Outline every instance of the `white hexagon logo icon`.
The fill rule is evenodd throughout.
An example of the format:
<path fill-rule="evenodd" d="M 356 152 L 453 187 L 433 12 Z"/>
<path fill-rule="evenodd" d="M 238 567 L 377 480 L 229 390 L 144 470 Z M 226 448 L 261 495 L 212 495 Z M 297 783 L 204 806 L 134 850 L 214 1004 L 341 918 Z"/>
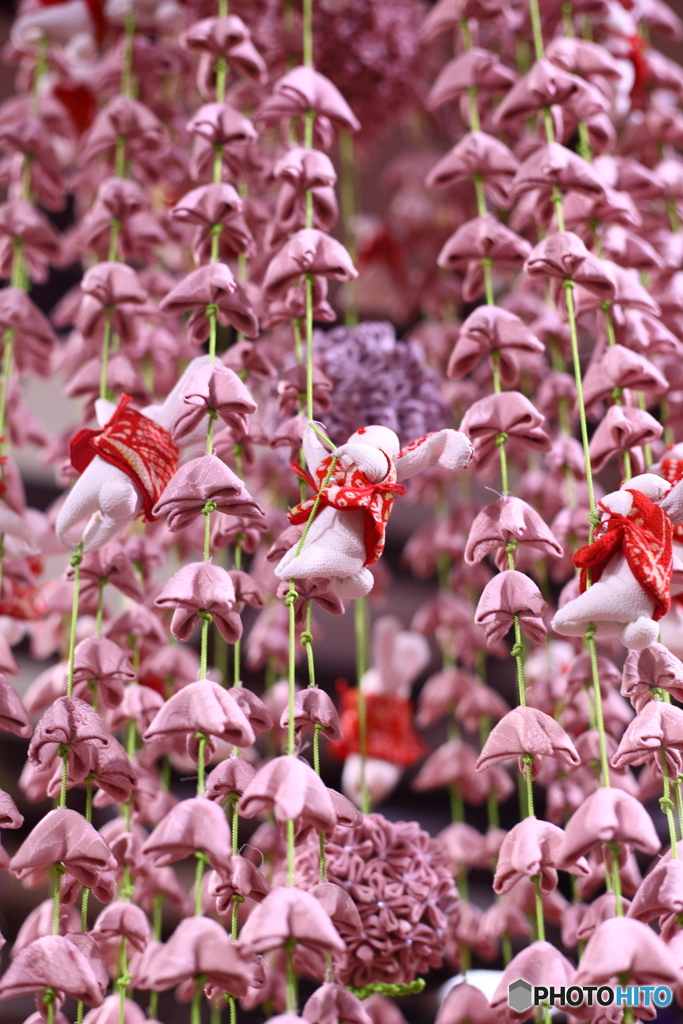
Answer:
<path fill-rule="evenodd" d="M 523 979 L 517 979 L 508 986 L 508 1004 L 514 1011 L 521 1013 L 531 1008 L 533 1004 L 532 993 L 532 985 Z"/>

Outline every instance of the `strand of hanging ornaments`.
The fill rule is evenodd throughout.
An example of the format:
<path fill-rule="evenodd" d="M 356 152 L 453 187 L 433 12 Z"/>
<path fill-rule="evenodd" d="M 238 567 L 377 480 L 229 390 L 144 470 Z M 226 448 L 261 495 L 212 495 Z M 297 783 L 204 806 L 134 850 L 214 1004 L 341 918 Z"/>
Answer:
<path fill-rule="evenodd" d="M 22 883 L 22 921 L 7 903 L 11 957 L 0 981 L 0 999 L 48 1024 L 138 1024 L 159 1019 L 385 1024 L 549 1020 L 550 1005 L 516 1011 L 508 986 L 667 986 L 683 1006 L 680 844 L 683 840 L 683 445 L 681 438 L 683 71 L 651 45 L 650 34 L 683 39 L 683 24 L 661 0 L 485 3 L 474 0 L 305 0 L 301 3 L 72 1 L 20 6 L 4 56 L 16 67 L 16 94 L 0 107 L 0 242 L 2 369 L 0 384 L 0 729 L 27 744 L 25 767 L 0 795 L 0 828 L 15 829 L 0 865 Z M 27 506 L 34 448 L 62 493 L 44 512 Z M 567 1013 L 599 1023 L 652 1016 L 652 1007 L 565 1006 Z M 59 390 L 71 402 L 69 415 L 48 431 L 41 421 Z M 445 961 L 460 974 L 439 1005 L 436 973 Z M 430 806 L 408 805 L 405 780 Z"/>

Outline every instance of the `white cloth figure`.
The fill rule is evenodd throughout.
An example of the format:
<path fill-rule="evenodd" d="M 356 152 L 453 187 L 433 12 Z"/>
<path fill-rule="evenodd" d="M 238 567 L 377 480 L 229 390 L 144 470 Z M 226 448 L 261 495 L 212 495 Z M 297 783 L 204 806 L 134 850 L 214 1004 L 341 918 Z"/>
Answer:
<path fill-rule="evenodd" d="M 412 729 L 412 706 L 408 704 L 413 683 L 430 662 L 430 647 L 424 636 L 416 632 L 402 630 L 398 620 L 390 616 L 383 616 L 375 623 L 372 636 L 372 667 L 363 675 L 360 685 L 367 701 L 379 696 L 392 699 L 405 706 L 405 729 L 402 737 L 389 736 L 389 745 L 395 745 L 398 763 L 371 756 L 366 758 L 366 784 L 372 805 L 380 803 L 394 790 L 407 766 L 423 754 L 420 748 L 422 742 Z M 361 803 L 362 769 L 360 753 L 349 753 L 345 759 L 342 775 L 342 790 L 359 807 Z M 383 742 L 383 738 L 373 734 L 369 742 Z"/>
<path fill-rule="evenodd" d="M 345 600 L 365 596 L 373 587 L 373 577 L 368 567 L 378 560 L 383 550 L 385 530 L 395 494 L 403 492 L 400 482 L 427 468 L 437 466 L 456 472 L 469 464 L 474 450 L 466 434 L 450 429 L 427 435 L 401 451 L 397 435 L 389 428 L 377 425 L 361 428 L 330 454 L 309 423 L 304 431 L 303 446 L 311 485 L 320 497 L 318 509 L 302 546 L 294 545 L 283 557 L 274 571 L 281 580 L 320 577 L 330 579 L 330 588 Z M 311 498 L 289 511 L 290 522 L 302 524 L 307 522 L 316 498 Z M 332 457 L 338 460 L 326 483 Z"/>
<path fill-rule="evenodd" d="M 146 509 L 148 513 L 153 504 L 155 485 L 151 475 L 146 489 L 127 472 L 96 453 L 74 485 L 59 513 L 56 524 L 56 533 L 61 543 L 68 547 L 76 546 L 70 531 L 85 519 L 89 520 L 82 535 L 84 553 L 94 550 L 112 539 Z M 181 394 L 189 376 L 208 359 L 203 355 L 192 361 L 163 403 L 148 406 L 141 411 L 127 410 L 136 420 L 132 427 L 131 445 L 135 446 L 142 439 L 145 418 L 161 429 L 157 438 L 152 437 L 151 449 L 153 456 L 159 447 L 167 444 L 166 470 L 173 470 L 174 455 L 177 469 L 177 450 L 170 437 L 170 432 L 181 406 Z M 105 399 L 98 399 L 95 404 L 96 418 L 101 428 L 105 428 L 121 407 Z M 139 469 L 137 476 L 139 480 L 147 479 L 147 467 L 140 453 L 131 448 L 130 462 Z M 162 435 L 169 431 L 168 440 Z"/>
<path fill-rule="evenodd" d="M 671 524 L 661 510 L 660 502 L 669 489 L 669 483 L 653 473 L 645 473 L 625 482 L 620 490 L 610 493 L 599 503 L 603 511 L 603 523 L 607 523 L 614 514 L 633 523 L 636 515 L 645 522 L 662 549 L 661 566 L 657 561 L 657 553 L 650 550 L 651 565 L 647 563 L 644 548 L 634 554 L 640 565 L 640 579 L 632 572 L 633 559 L 629 559 L 624 549 L 631 541 L 619 542 L 607 559 L 597 580 L 581 594 L 560 608 L 552 622 L 552 628 L 563 636 L 583 636 L 591 623 L 596 627 L 595 637 L 618 637 L 628 649 L 641 650 L 657 640 L 659 632 L 658 620 L 661 616 L 660 602 L 668 603 L 670 596 L 671 566 Z M 576 553 L 590 552 L 591 545 Z"/>

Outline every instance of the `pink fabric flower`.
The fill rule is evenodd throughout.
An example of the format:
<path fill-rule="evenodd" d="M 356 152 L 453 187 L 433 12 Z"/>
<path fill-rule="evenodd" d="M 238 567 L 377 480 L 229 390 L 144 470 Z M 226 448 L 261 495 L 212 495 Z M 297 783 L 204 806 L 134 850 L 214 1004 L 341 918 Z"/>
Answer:
<path fill-rule="evenodd" d="M 239 804 L 239 815 L 249 818 L 273 810 L 277 824 L 283 825 L 289 820 L 294 820 L 326 833 L 330 832 L 337 826 L 337 814 L 328 789 L 308 764 L 295 756 L 285 755 L 274 759 L 261 767 L 254 778 L 245 789 Z"/>
<path fill-rule="evenodd" d="M 28 275 L 33 282 L 42 283 L 47 280 L 49 265 L 58 265 L 62 258 L 62 246 L 61 241 L 44 214 L 40 213 L 31 203 L 23 199 L 12 199 L 0 205 L 0 274 L 5 278 L 10 278 L 16 243 L 20 244 Z"/>
<path fill-rule="evenodd" d="M 511 960 L 505 969 L 491 1000 L 491 1006 L 494 1013 L 500 1015 L 504 1013 L 514 1020 L 524 1020 L 523 1015 L 518 1015 L 508 1009 L 508 986 L 519 978 L 527 980 L 532 986 L 541 985 L 553 986 L 557 989 L 573 984 L 575 972 L 573 965 L 550 943 L 545 941 L 535 941 Z"/>
<path fill-rule="evenodd" d="M 518 498 L 508 495 L 485 507 L 477 516 L 471 526 L 464 557 L 468 565 L 477 564 L 492 551 L 496 551 L 496 563 L 499 569 L 504 570 L 508 563 L 506 548 L 509 544 L 528 546 L 533 549 L 534 556 L 538 557 L 537 552 L 543 556 L 559 558 L 563 553 L 563 549 L 541 517 L 530 505 Z"/>
<path fill-rule="evenodd" d="M 222 807 L 203 796 L 184 800 L 177 804 L 157 826 L 145 842 L 142 853 L 149 857 L 155 866 L 162 867 L 191 856 L 200 851 L 206 854 L 212 867 L 218 871 L 231 852 L 230 832 Z"/>
<path fill-rule="evenodd" d="M 215 233 L 215 225 L 220 225 L 218 236 L 219 256 L 223 257 L 252 252 L 254 247 L 253 238 L 243 215 L 243 201 L 233 186 L 225 182 L 201 186 L 188 192 L 172 209 L 171 216 L 175 221 L 196 226 L 192 241 L 193 258 L 197 264 L 210 262 L 212 241 Z"/>
<path fill-rule="evenodd" d="M 683 710 L 663 701 L 651 700 L 644 704 L 634 719 L 628 726 L 611 761 L 612 765 L 618 769 L 628 764 L 640 764 L 652 761 L 654 767 L 661 772 L 660 749 L 664 748 L 669 769 L 677 774 L 683 765 L 681 754 L 683 750 Z"/>
<path fill-rule="evenodd" d="M 547 605 L 535 583 L 526 575 L 515 570 L 505 570 L 488 582 L 480 598 L 475 615 L 475 623 L 483 627 L 486 633 L 487 646 L 493 646 L 504 637 L 512 626 L 515 616 L 518 618 L 522 632 L 529 636 L 534 644 L 543 644 L 547 631 L 543 618 Z"/>
<path fill-rule="evenodd" d="M 642 650 L 630 652 L 624 664 L 621 693 L 630 700 L 636 711 L 641 710 L 644 704 L 654 699 L 651 688 L 663 689 L 678 700 L 683 699 L 683 664 L 661 643 L 654 643 Z"/>
<path fill-rule="evenodd" d="M 499 206 L 507 208 L 509 204 L 509 187 L 517 169 L 518 164 L 511 150 L 497 139 L 481 131 L 473 131 L 466 134 L 431 170 L 426 180 L 427 186 L 433 188 L 445 188 L 478 175 L 481 179 L 485 193 L 492 202 Z"/>
<path fill-rule="evenodd" d="M 493 728 L 479 756 L 476 770 L 481 771 L 500 762 L 527 754 L 534 755 L 535 759 L 542 756 L 552 757 L 568 767 L 576 768 L 580 763 L 580 758 L 568 735 L 556 721 L 537 709 L 525 706 L 513 709 Z M 573 862 L 582 854 L 578 853 Z"/>
<path fill-rule="evenodd" d="M 541 821 L 534 817 L 527 817 L 513 827 L 502 842 L 494 876 L 494 891 L 499 895 L 508 891 L 522 877 L 530 878 L 539 875 L 542 891 L 547 893 L 557 887 L 558 881 L 556 862 L 563 835 L 562 829 L 548 822 Z M 589 871 L 585 858 L 581 857 L 569 869 L 574 874 L 587 875 Z"/>
<path fill-rule="evenodd" d="M 221 567 L 209 562 L 193 562 L 185 565 L 171 578 L 155 601 L 158 607 L 175 609 L 170 629 L 177 640 L 187 642 L 201 622 L 200 612 L 209 613 L 218 630 L 228 643 L 234 643 L 242 636 L 242 625 L 239 613 L 235 611 L 236 597 L 233 583 L 228 573 Z"/>
<path fill-rule="evenodd" d="M 608 348 L 603 354 L 591 362 L 584 377 L 584 398 L 587 409 L 611 397 L 615 388 L 627 388 L 644 392 L 649 395 L 659 395 L 668 390 L 668 382 L 659 369 L 646 357 L 617 344 Z"/>
<path fill-rule="evenodd" d="M 327 693 L 316 687 L 309 687 L 295 694 L 294 709 L 294 717 L 295 729 L 300 736 L 309 729 L 319 727 L 319 731 L 327 738 L 331 740 L 339 740 L 342 736 L 341 726 L 338 713 Z M 289 707 L 283 710 L 280 720 L 280 726 L 283 730 L 287 730 L 289 719 Z"/>
<path fill-rule="evenodd" d="M 129 943 L 131 948 L 140 952 L 144 950 L 151 937 L 151 928 L 144 911 L 133 903 L 120 901 L 109 904 L 99 915 L 89 933 L 94 938 L 104 955 L 104 951 L 113 944 L 118 947 L 124 938 Z"/>
<path fill-rule="evenodd" d="M 136 678 L 136 674 L 126 653 L 114 642 L 104 637 L 90 637 L 78 643 L 75 649 L 73 682 L 75 696 L 84 699 L 90 691 L 90 685 L 94 686 L 106 707 L 113 708 L 119 706 L 124 698 L 124 685 L 131 682 Z"/>
<path fill-rule="evenodd" d="M 242 481 L 216 456 L 204 455 L 181 466 L 162 494 L 153 511 L 155 516 L 166 516 L 170 531 L 180 530 L 201 514 L 206 502 L 215 502 L 217 511 L 233 515 L 261 518 L 264 514 L 261 508 L 248 493 Z"/>
<path fill-rule="evenodd" d="M 252 863 L 241 856 L 233 855 L 227 858 L 226 862 L 219 871 L 213 871 L 209 879 L 208 892 L 211 897 L 215 899 L 217 912 L 222 915 L 230 914 L 233 908 L 233 896 L 240 896 L 244 899 L 250 898 L 257 902 L 261 902 L 270 891 L 270 887 L 264 875 Z"/>
<path fill-rule="evenodd" d="M 488 788 L 476 771 L 477 756 L 475 747 L 457 740 L 451 740 L 442 745 L 428 757 L 413 780 L 411 786 L 416 791 L 421 792 L 456 784 L 467 803 L 480 804 L 484 802 L 488 794 Z"/>
<path fill-rule="evenodd" d="M 427 109 L 432 110 L 442 105 L 467 95 L 470 88 L 480 88 L 487 93 L 506 91 L 515 82 L 516 76 L 514 72 L 503 64 L 495 53 L 478 47 L 472 47 L 447 63 L 438 76 L 431 89 L 426 101 Z"/>
<path fill-rule="evenodd" d="M 285 244 L 269 263 L 263 282 L 264 301 L 268 302 L 284 297 L 289 289 L 298 282 L 302 274 L 342 281 L 354 280 L 358 275 L 346 250 L 339 242 L 316 229 L 304 229 L 295 233 Z"/>
<path fill-rule="evenodd" d="M 313 951 L 344 953 L 346 946 L 320 903 L 310 893 L 295 887 L 275 887 L 251 913 L 241 931 L 238 942 L 238 948 L 251 952 L 260 953 L 283 948 L 291 941 Z"/>
<path fill-rule="evenodd" d="M 90 1007 L 102 1004 L 108 981 L 106 970 L 96 951 L 89 947 L 95 943 L 86 935 L 72 933 L 68 936 L 47 936 L 36 940 L 21 950 L 13 960 L 0 981 L 0 1000 L 27 994 L 44 992 L 48 988 L 62 995 L 68 995 Z"/>
<path fill-rule="evenodd" d="M 232 692 L 207 679 L 186 686 L 174 694 L 160 709 L 146 730 L 143 739 L 147 741 L 159 738 L 170 740 L 176 737 L 184 739 L 196 757 L 197 744 L 195 734 L 199 732 L 209 737 L 219 738 L 232 745 L 242 747 L 250 746 L 255 740 L 254 732 L 247 718 L 237 702 L 231 698 Z"/>
<path fill-rule="evenodd" d="M 467 1021 L 471 1024 L 497 1024 L 498 1019 L 481 990 L 464 982 L 452 986 L 440 1007 L 435 1020 L 435 1024 L 463 1024 Z"/>
<path fill-rule="evenodd" d="M 76 324 L 86 338 L 96 338 L 103 330 L 105 319 L 109 315 L 112 331 L 118 334 L 125 343 L 131 342 L 135 335 L 134 319 L 137 312 L 144 310 L 148 294 L 134 270 L 125 264 L 114 262 L 101 262 L 90 268 L 85 274 L 81 283 L 82 296 L 78 310 Z"/>
<path fill-rule="evenodd" d="M 104 873 L 114 871 L 116 862 L 106 843 L 84 817 L 75 811 L 65 808 L 57 808 L 47 813 L 32 830 L 11 861 L 10 868 L 19 879 L 27 878 L 36 872 L 43 872 L 58 862 L 76 879 L 87 888 L 93 888 Z"/>
<path fill-rule="evenodd" d="M 28 757 L 32 764 L 40 770 L 52 768 L 59 755 L 59 747 L 64 744 L 68 746 L 68 758 L 70 771 L 82 781 L 94 767 L 96 762 L 96 748 L 106 746 L 111 739 L 101 718 L 88 703 L 73 697 L 59 697 L 43 715 L 36 727 L 29 748 Z"/>
<path fill-rule="evenodd" d="M 0 673 L 0 730 L 10 733 L 25 739 L 29 738 L 32 733 L 32 727 L 26 710 L 17 692 L 4 675 Z"/>
<path fill-rule="evenodd" d="M 661 845 L 650 818 L 642 804 L 633 796 L 615 787 L 603 787 L 590 794 L 567 822 L 564 838 L 558 856 L 557 866 L 562 868 L 565 863 L 575 862 L 578 857 L 584 856 L 604 843 L 615 843 L 633 846 L 651 855 L 657 852 Z"/>
<path fill-rule="evenodd" d="M 228 176 L 233 179 L 239 178 L 244 169 L 250 147 L 257 137 L 257 132 L 250 120 L 228 104 L 220 103 L 208 103 L 199 109 L 187 124 L 187 129 L 193 137 L 189 169 L 191 177 L 196 180 L 209 176 L 213 169 L 217 148 L 221 150 L 223 175 L 227 172 Z"/>
<path fill-rule="evenodd" d="M 207 96 L 213 91 L 209 86 L 215 74 L 218 58 L 224 58 L 230 68 L 234 70 L 241 76 L 253 82 L 263 84 L 267 81 L 266 64 L 251 40 L 249 30 L 241 19 L 234 14 L 221 17 L 205 18 L 195 23 L 182 35 L 182 45 L 189 50 L 200 53 L 200 66 L 198 70 L 198 81 L 202 95 Z"/>
<path fill-rule="evenodd" d="M 343 1020 L 345 1024 L 372 1024 L 371 1018 L 365 1011 L 363 1004 L 357 996 L 343 986 L 335 983 L 325 983 L 319 987 L 307 1001 L 302 1012 L 303 1020 L 311 1024 L 336 1024 Z"/>
<path fill-rule="evenodd" d="M 200 425 L 206 427 L 208 422 L 207 413 L 214 410 L 225 423 L 237 428 L 242 432 L 248 432 L 248 422 L 246 417 L 256 412 L 257 406 L 249 391 L 235 372 L 219 362 L 199 367 L 189 378 L 183 390 L 182 401 L 186 408 L 182 408 L 174 424 L 173 433 L 174 438 L 181 442 L 190 436 Z"/>
<path fill-rule="evenodd" d="M 598 426 L 591 440 L 589 450 L 594 473 L 599 472 L 614 455 L 647 444 L 652 444 L 662 436 L 663 426 L 647 412 L 638 408 L 614 405 L 610 407 Z"/>
<path fill-rule="evenodd" d="M 310 67 L 299 66 L 290 71 L 275 84 L 272 95 L 265 100 L 257 112 L 257 119 L 267 124 L 278 123 L 283 119 L 302 116 L 313 110 L 319 119 L 324 119 L 338 130 L 346 129 L 354 132 L 360 130 L 360 124 L 339 91 L 330 80 Z"/>
<path fill-rule="evenodd" d="M 460 429 L 469 436 L 474 446 L 476 462 L 481 468 L 497 454 L 496 440 L 502 434 L 532 450 L 547 451 L 551 448 L 550 438 L 543 427 L 544 418 L 527 398 L 519 392 L 512 391 L 488 396 L 473 403 L 466 412 L 460 424 Z"/>
<path fill-rule="evenodd" d="M 466 274 L 462 295 L 468 302 L 473 300 L 484 292 L 484 278 L 481 260 L 492 260 L 498 268 L 518 268 L 530 254 L 531 248 L 527 241 L 506 227 L 491 214 L 487 213 L 465 223 L 448 239 L 438 256 L 437 263 L 443 269 Z"/>
<path fill-rule="evenodd" d="M 240 332 L 250 338 L 256 337 L 259 332 L 258 321 L 244 289 L 235 279 L 228 266 L 222 263 L 210 263 L 190 273 L 171 290 L 161 301 L 160 308 L 167 313 L 176 314 L 191 312 L 185 326 L 192 341 L 196 344 L 206 341 L 211 333 L 209 311 L 213 310 L 221 324 L 234 326 Z"/>
<path fill-rule="evenodd" d="M 119 541 L 112 541 L 95 550 L 84 555 L 80 568 L 80 596 L 86 599 L 91 592 L 97 593 L 100 584 L 109 583 L 126 596 L 137 602 L 143 602 L 143 594 L 138 581 L 132 561 Z M 74 577 L 74 570 L 71 566 L 67 571 L 66 578 L 71 581 Z"/>
<path fill-rule="evenodd" d="M 6 287 L 0 291 L 0 328 L 3 336 L 7 330 L 14 330 L 14 356 L 19 372 L 33 371 L 41 376 L 48 376 L 51 371 L 51 357 L 57 346 L 57 339 L 50 322 L 22 289 Z"/>
<path fill-rule="evenodd" d="M 447 375 L 455 380 L 469 374 L 485 356 L 497 359 L 503 383 L 508 387 L 513 387 L 517 384 L 519 373 L 519 360 L 525 353 L 540 354 L 544 352 L 544 346 L 535 336 L 530 328 L 516 315 L 502 308 L 490 306 L 483 306 L 476 309 L 463 323 L 448 364 Z"/>
<path fill-rule="evenodd" d="M 679 981 L 678 966 L 662 939 L 646 924 L 628 917 L 618 917 L 602 922 L 594 932 L 583 953 L 574 983 L 580 986 L 592 984 L 602 985 L 616 978 L 627 977 L 629 983 L 647 985 L 673 985 Z"/>

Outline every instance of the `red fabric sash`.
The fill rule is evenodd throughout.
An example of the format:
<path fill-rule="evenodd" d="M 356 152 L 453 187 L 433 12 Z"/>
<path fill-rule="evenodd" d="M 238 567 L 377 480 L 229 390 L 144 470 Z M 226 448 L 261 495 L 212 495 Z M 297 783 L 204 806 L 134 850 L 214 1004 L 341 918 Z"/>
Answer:
<path fill-rule="evenodd" d="M 593 543 L 578 550 L 573 557 L 574 564 L 581 569 L 580 582 L 581 593 L 586 590 L 588 569 L 590 569 L 592 582 L 598 582 L 608 561 L 621 548 L 631 571 L 643 589 L 651 596 L 655 603 L 653 619 L 658 620 L 668 612 L 671 601 L 670 589 L 673 567 L 672 541 L 673 529 L 670 518 L 662 509 L 643 493 L 626 488 L 633 498 L 633 506 L 627 516 L 611 513 L 603 532 Z"/>
<path fill-rule="evenodd" d="M 366 712 L 366 755 L 404 767 L 408 767 L 427 754 L 429 749 L 413 727 L 413 708 L 412 701 L 382 694 L 369 694 L 365 696 Z M 337 684 L 341 695 L 340 720 L 343 732 L 343 739 L 329 743 L 332 754 L 339 760 L 345 760 L 349 754 L 360 752 L 360 731 L 358 711 L 358 689 Z"/>
<path fill-rule="evenodd" d="M 396 494 L 405 494 L 405 488 L 396 482 L 396 472 L 393 466 L 383 481 L 375 484 L 357 469 L 348 472 L 338 464 L 333 471 L 327 486 L 322 487 L 333 456 L 327 456 L 316 468 L 315 479 L 299 466 L 293 463 L 292 468 L 297 475 L 308 483 L 320 498 L 316 515 L 327 505 L 341 511 L 360 510 L 364 511 L 364 538 L 367 558 L 363 565 L 368 566 L 376 563 L 384 550 L 386 525 Z M 292 508 L 288 514 L 289 521 L 296 525 L 306 524 L 316 499 L 312 497 Z"/>
<path fill-rule="evenodd" d="M 176 471 L 178 466 L 179 452 L 168 431 L 130 406 L 131 398 L 122 394 L 114 414 L 102 430 L 80 429 L 70 441 L 70 459 L 72 466 L 81 474 L 96 455 L 120 469 L 130 477 L 142 495 L 146 520 L 153 520 L 152 509 Z"/>

